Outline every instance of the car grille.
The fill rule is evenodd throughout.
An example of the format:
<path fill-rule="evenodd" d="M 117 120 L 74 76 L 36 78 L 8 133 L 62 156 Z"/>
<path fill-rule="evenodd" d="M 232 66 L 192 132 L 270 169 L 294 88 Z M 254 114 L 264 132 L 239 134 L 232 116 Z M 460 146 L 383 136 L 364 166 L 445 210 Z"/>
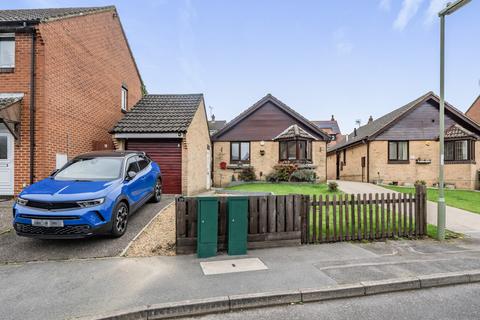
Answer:
<path fill-rule="evenodd" d="M 15 226 L 16 231 L 21 233 L 41 235 L 82 235 L 90 233 L 90 227 L 87 225 L 72 225 L 61 227 L 50 227 L 32 226 L 32 225 L 16 223 Z"/>
<path fill-rule="evenodd" d="M 43 215 L 36 215 L 24 214 L 20 214 L 19 217 L 29 219 L 33 219 L 52 220 L 77 220 L 81 218 L 78 216 L 65 216 L 57 215 L 53 216 Z"/>
<path fill-rule="evenodd" d="M 79 208 L 80 206 L 75 202 L 48 202 L 38 201 L 28 200 L 26 206 L 31 207 L 48 210 L 59 210 L 66 209 Z"/>

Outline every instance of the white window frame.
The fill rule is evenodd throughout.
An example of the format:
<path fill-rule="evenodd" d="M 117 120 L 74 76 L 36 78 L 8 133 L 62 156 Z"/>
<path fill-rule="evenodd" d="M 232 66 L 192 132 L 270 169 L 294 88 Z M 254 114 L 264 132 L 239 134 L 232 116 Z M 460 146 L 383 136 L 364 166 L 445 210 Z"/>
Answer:
<path fill-rule="evenodd" d="M 121 91 L 121 110 L 126 111 L 127 111 L 128 105 L 128 89 L 124 86 L 122 86 Z"/>
<path fill-rule="evenodd" d="M 13 33 L 0 33 L 0 38 L 13 38 L 13 60 L 12 64 L 6 65 L 1 65 L 0 63 L 0 68 L 14 68 L 15 66 L 15 49 L 16 51 L 15 44 L 15 34 Z"/>

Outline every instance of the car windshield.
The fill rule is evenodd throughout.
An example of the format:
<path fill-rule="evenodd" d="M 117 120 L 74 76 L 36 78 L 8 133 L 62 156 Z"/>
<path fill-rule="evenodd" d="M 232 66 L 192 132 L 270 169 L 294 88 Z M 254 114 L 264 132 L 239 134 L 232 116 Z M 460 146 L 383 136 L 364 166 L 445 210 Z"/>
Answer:
<path fill-rule="evenodd" d="M 54 177 L 55 180 L 111 180 L 116 179 L 120 176 L 123 158 L 95 157 L 97 158 L 83 158 L 75 160 L 56 174 Z"/>

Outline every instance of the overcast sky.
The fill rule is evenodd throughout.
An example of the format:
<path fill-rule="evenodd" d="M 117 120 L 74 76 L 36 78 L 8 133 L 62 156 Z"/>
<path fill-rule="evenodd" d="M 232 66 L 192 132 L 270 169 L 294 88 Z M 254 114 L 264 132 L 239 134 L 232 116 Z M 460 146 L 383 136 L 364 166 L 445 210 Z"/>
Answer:
<path fill-rule="evenodd" d="M 439 60 L 439 20 L 436 14 L 448 1 L 440 0 L 339 0 L 334 1 L 280 0 L 137 0 L 133 1 L 97 0 L 17 0 L 0 2 L 1 9 L 47 7 L 100 6 L 113 4 L 117 7 L 122 22 L 149 93 L 205 93 L 206 105 L 212 107 L 217 118 L 229 120 L 269 92 L 311 120 L 329 119 L 332 114 L 337 118 L 344 133 L 352 130 L 358 118 L 365 124 L 371 114 L 375 119 L 431 90 L 438 94 Z M 446 99 L 464 112 L 480 93 L 480 0 L 474 1 L 447 19 Z"/>

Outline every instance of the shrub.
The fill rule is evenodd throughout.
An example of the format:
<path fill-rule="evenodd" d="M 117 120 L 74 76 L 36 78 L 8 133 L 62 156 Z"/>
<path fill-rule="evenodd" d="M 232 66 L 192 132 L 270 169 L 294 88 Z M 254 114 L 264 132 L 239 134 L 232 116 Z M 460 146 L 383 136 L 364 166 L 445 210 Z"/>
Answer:
<path fill-rule="evenodd" d="M 336 182 L 329 182 L 328 184 L 328 188 L 329 192 L 337 192 L 338 190 L 338 183 Z"/>
<path fill-rule="evenodd" d="M 317 177 L 315 171 L 308 169 L 299 169 L 291 174 L 290 179 L 290 181 L 299 182 L 315 182 Z"/>
<path fill-rule="evenodd" d="M 426 185 L 426 181 L 422 180 L 416 180 L 415 183 L 415 185 L 420 185 L 424 186 Z"/>
<path fill-rule="evenodd" d="M 245 168 L 241 170 L 241 171 L 238 175 L 238 179 L 241 181 L 245 181 L 247 182 L 256 180 L 256 177 L 254 169 L 251 167 L 247 168 Z"/>

